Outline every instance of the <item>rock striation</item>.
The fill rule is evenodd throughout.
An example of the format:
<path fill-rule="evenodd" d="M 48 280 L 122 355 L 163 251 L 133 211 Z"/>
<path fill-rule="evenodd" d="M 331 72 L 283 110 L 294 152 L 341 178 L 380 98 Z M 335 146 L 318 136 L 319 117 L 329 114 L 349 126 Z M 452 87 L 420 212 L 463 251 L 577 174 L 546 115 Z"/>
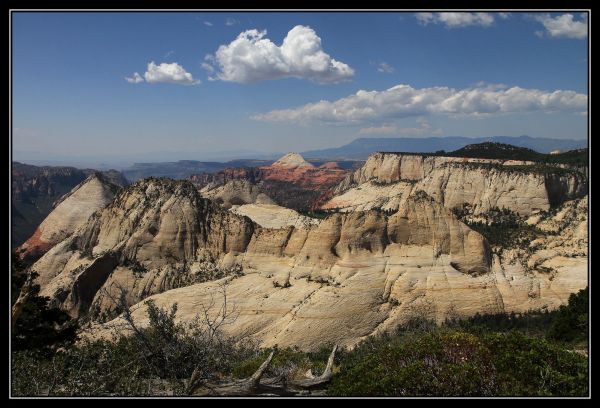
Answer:
<path fill-rule="evenodd" d="M 327 341 L 350 347 L 365 337 L 390 330 L 413 317 L 425 316 L 439 321 L 479 313 L 524 312 L 534 309 L 553 309 L 567 301 L 568 295 L 587 285 L 586 257 L 576 255 L 564 268 L 550 272 L 544 268 L 530 267 L 515 249 L 492 255 L 483 238 L 452 217 L 448 211 L 425 195 L 421 194 L 408 200 L 398 212 L 389 217 L 377 211 L 359 211 L 331 216 L 306 232 L 292 228 L 279 230 L 259 229 L 255 231 L 242 260 L 244 275 L 179 288 L 150 296 L 162 308 L 178 303 L 178 319 L 189 320 L 205 307 L 214 317 L 222 306 L 221 290 L 225 290 L 233 321 L 225 329 L 232 335 L 254 337 L 264 346 L 298 346 L 304 349 L 315 349 Z M 562 232 L 549 240 L 556 243 L 557 252 L 566 254 L 574 244 L 584 248 L 586 239 L 583 233 L 585 201 L 567 203 L 557 214 L 545 214 L 538 224 L 553 226 L 563 217 L 580 217 L 580 224 L 565 223 Z M 118 318 L 100 327 L 94 335 L 105 335 L 124 323 Z M 147 324 L 144 303 L 134 306 L 133 316 L 140 325 Z"/>
<path fill-rule="evenodd" d="M 200 191 L 203 197 L 213 200 L 227 209 L 236 206 L 247 204 L 276 204 L 269 196 L 262 192 L 261 188 L 247 180 L 240 179 L 229 181 L 222 185 L 218 184 L 216 186 L 212 184 L 205 187 Z"/>
<path fill-rule="evenodd" d="M 86 223 L 91 214 L 109 204 L 121 187 L 110 182 L 101 173 L 94 173 L 74 188 L 55 203 L 55 207 L 39 226 L 34 233 L 18 250 L 22 257 L 29 259 L 36 259 L 55 245 L 59 243 L 72 234 L 78 228 Z"/>
<path fill-rule="evenodd" d="M 266 228 L 278 229 L 290 226 L 297 228 L 304 229 L 314 225 L 318 225 L 320 220 L 299 214 L 297 211 L 273 204 L 255 203 L 257 204 L 247 204 L 239 206 L 233 206 L 230 211 L 241 216 L 245 216 L 249 218 L 260 226 Z"/>
<path fill-rule="evenodd" d="M 51 297 L 54 303 L 76 316 L 89 312 L 100 318 L 114 317 L 115 301 L 121 289 L 127 290 L 127 299 L 139 324 L 147 324 L 143 299 L 152 298 L 160 307 L 178 303 L 178 319 L 191 320 L 206 309 L 213 315 L 218 313 L 222 300 L 220 290 L 226 291 L 228 304 L 234 317 L 225 329 L 231 334 L 253 337 L 264 346 L 297 346 L 312 350 L 327 342 L 351 346 L 366 336 L 388 330 L 415 316 L 427 316 L 439 320 L 478 313 L 523 312 L 531 309 L 554 308 L 565 302 L 569 293 L 587 284 L 585 268 L 578 264 L 567 269 L 557 268 L 554 274 L 528 267 L 514 251 L 500 255 L 492 253 L 485 238 L 458 220 L 451 211 L 424 192 L 409 195 L 392 214 L 374 210 L 333 214 L 313 225 L 284 225 L 273 228 L 261 227 L 247 217 L 226 210 L 202 197 L 191 183 L 148 178 L 119 192 L 110 205 L 92 215 L 86 224 L 43 256 L 32 268 L 38 272 L 43 295 Z M 123 322 L 117 318 L 95 328 L 93 335 L 104 336 Z M 553 224 L 547 217 L 536 221 L 542 225 Z"/>
<path fill-rule="evenodd" d="M 403 198 L 418 191 L 424 191 L 448 208 L 458 208 L 465 204 L 473 205 L 475 213 L 484 213 L 495 207 L 508 208 L 524 216 L 547 210 L 571 199 L 584 196 L 587 192 L 587 176 L 579 171 L 566 169 L 541 167 L 533 162 L 524 161 L 464 158 L 388 153 L 374 153 L 362 167 L 346 177 L 333 191 L 335 196 L 321 207 L 325 209 L 337 208 L 344 211 L 375 208 L 396 209 Z"/>
<path fill-rule="evenodd" d="M 73 167 L 35 166 L 12 161 L 11 186 L 11 247 L 14 249 L 23 244 L 35 231 L 40 224 L 50 213 L 54 207 L 54 203 L 82 182 L 97 171 L 90 169 L 78 169 Z M 101 172 L 105 179 L 114 184 L 124 186 L 128 184 L 122 174 L 115 170 Z"/>

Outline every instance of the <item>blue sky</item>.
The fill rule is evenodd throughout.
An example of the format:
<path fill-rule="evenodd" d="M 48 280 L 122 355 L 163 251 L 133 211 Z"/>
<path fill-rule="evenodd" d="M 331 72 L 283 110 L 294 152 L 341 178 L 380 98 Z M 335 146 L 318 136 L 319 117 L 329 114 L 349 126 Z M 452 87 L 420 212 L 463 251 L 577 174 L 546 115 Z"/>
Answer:
<path fill-rule="evenodd" d="M 583 139 L 587 137 L 587 20 L 582 13 L 495 13 L 450 15 L 403 13 L 234 13 L 188 12 L 184 13 L 13 13 L 12 27 L 13 53 L 13 147 L 18 156 L 83 156 L 106 157 L 171 153 L 184 159 L 218 157 L 222 151 L 287 152 L 338 146 L 359 137 L 493 136 L 502 135 Z M 281 46 L 287 35 L 288 46 Z"/>

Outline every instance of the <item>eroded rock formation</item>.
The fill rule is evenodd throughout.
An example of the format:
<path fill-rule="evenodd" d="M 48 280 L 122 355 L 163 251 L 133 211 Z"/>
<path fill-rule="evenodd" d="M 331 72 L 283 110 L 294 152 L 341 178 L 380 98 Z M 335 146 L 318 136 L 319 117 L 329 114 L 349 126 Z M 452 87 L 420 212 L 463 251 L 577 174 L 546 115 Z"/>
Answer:
<path fill-rule="evenodd" d="M 56 202 L 55 207 L 39 226 L 34 233 L 18 250 L 24 258 L 36 259 L 69 236 L 78 228 L 85 224 L 92 213 L 104 207 L 113 200 L 114 196 L 121 187 L 108 181 L 103 175 L 96 173 L 91 175 Z"/>
<path fill-rule="evenodd" d="M 424 191 L 448 208 L 457 208 L 466 203 L 472 205 L 476 213 L 484 213 L 495 207 L 508 208 L 524 217 L 540 211 L 545 211 L 566 201 L 587 194 L 587 177 L 579 171 L 557 168 L 553 174 L 531 162 L 510 160 L 476 159 L 388 153 L 377 153 L 370 156 L 365 165 L 344 179 L 334 190 L 335 197 L 324 204 L 322 208 L 347 210 L 379 208 L 396 210 L 404 198 L 418 191 Z"/>

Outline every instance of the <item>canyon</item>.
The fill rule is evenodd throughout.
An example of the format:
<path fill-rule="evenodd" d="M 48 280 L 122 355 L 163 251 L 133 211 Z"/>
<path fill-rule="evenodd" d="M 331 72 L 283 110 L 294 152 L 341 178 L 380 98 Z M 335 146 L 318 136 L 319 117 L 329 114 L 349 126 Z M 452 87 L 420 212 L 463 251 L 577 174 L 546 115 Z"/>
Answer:
<path fill-rule="evenodd" d="M 362 167 L 351 173 L 330 165 L 318 168 L 291 154 L 255 174 L 246 169 L 228 170 L 199 182 L 148 178 L 118 191 L 108 205 L 93 212 L 73 233 L 51 248 L 33 265 L 42 293 L 73 316 L 91 315 L 94 322 L 86 335 L 106 336 L 123 325 L 116 302 L 122 291 L 139 325 L 148 324 L 144 300 L 151 299 L 160 307 L 178 303 L 177 318 L 186 322 L 201 313 L 217 314 L 226 299 L 231 321 L 224 329 L 231 335 L 255 338 L 261 346 L 297 346 L 308 351 L 328 342 L 351 347 L 366 337 L 389 330 L 419 315 L 439 321 L 482 313 L 521 313 L 531 310 L 552 310 L 565 303 L 570 294 L 587 285 L 588 259 L 587 175 L 579 169 L 556 167 L 549 169 L 534 162 L 385 153 L 373 153 Z M 310 179 L 311 171 L 329 169 L 338 181 L 318 194 L 331 196 L 322 206 L 324 217 L 309 217 L 278 203 L 260 183 L 279 172 L 278 181 Z M 491 245 L 483 235 L 468 226 L 475 220 L 489 220 L 492 209 L 509 208 L 536 237 L 520 244 Z M 456 213 L 468 205 L 468 214 Z"/>

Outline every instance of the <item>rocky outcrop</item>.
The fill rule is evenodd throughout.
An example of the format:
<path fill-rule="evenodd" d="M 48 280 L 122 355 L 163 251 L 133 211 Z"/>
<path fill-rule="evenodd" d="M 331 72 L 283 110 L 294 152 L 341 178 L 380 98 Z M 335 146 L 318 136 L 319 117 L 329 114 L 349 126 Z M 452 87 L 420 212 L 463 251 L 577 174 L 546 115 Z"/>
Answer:
<path fill-rule="evenodd" d="M 111 202 L 120 187 L 110 182 L 101 174 L 94 173 L 55 203 L 55 207 L 52 211 L 39 226 L 34 233 L 18 250 L 22 257 L 29 259 L 35 259 L 72 234 L 76 229 L 85 224 L 92 213 L 104 207 Z"/>
<path fill-rule="evenodd" d="M 191 176 L 190 180 L 200 189 L 214 189 L 232 180 L 245 180 L 256 185 L 260 191 L 267 195 L 278 205 L 298 210 L 308 210 L 317 208 L 331 197 L 331 191 L 339 182 L 345 178 L 349 172 L 332 163 L 326 163 L 318 168 L 304 160 L 301 155 L 294 153 L 289 153 L 269 166 L 263 166 L 255 168 L 231 168 L 211 174 L 200 174 Z"/>
<path fill-rule="evenodd" d="M 375 208 L 396 209 L 403 197 L 420 191 L 424 191 L 448 208 L 457 208 L 466 203 L 473 205 L 475 213 L 484 213 L 495 207 L 502 208 L 509 208 L 523 216 L 550 209 L 569 199 L 580 197 L 587 194 L 587 178 L 582 172 L 557 168 L 553 171 L 530 162 L 510 160 L 477 159 L 386 153 L 377 153 L 370 156 L 365 165 L 343 180 L 333 191 L 337 195 L 322 206 L 326 209 L 338 208 L 345 211 L 349 210 Z"/>
<path fill-rule="evenodd" d="M 225 289 L 231 321 L 224 329 L 232 335 L 254 337 L 264 346 L 298 346 L 304 349 L 315 349 L 328 342 L 350 347 L 367 336 L 393 329 L 399 324 L 418 316 L 442 320 L 479 313 L 524 312 L 531 310 L 553 309 L 566 302 L 569 294 L 587 286 L 587 267 L 575 257 L 561 269 L 553 272 L 529 267 L 517 250 L 507 250 L 500 254 L 490 254 L 483 239 L 456 220 L 443 208 L 424 195 L 407 199 L 400 212 L 389 217 L 374 211 L 337 214 L 325 220 L 316 228 L 304 232 L 293 228 L 277 230 L 260 229 L 255 232 L 243 260 L 244 275 L 184 287 L 150 296 L 159 307 L 169 307 L 174 303 L 178 304 L 178 319 L 189 320 L 205 306 L 213 318 L 221 309 L 224 300 L 216 294 Z M 537 222 L 541 228 L 560 228 L 556 220 L 580 217 L 583 224 L 583 202 L 569 204 L 555 215 L 547 214 Z M 565 220 L 560 246 L 566 248 L 566 241 L 585 247 L 582 225 Z M 133 316 L 140 325 L 147 325 L 146 306 L 141 303 L 134 307 Z M 93 335 L 104 335 L 123 324 L 119 318 L 100 327 Z"/>
<path fill-rule="evenodd" d="M 311 226 L 319 224 L 320 220 L 299 214 L 297 211 L 273 204 L 267 204 L 258 203 L 254 204 L 248 204 L 232 207 L 230 211 L 241 216 L 246 216 L 262 227 L 276 229 L 292 226 L 296 228 L 308 228 Z"/>
<path fill-rule="evenodd" d="M 448 212 L 425 196 L 414 197 L 402 210 L 389 218 L 377 212 L 368 212 L 344 215 L 336 214 L 319 223 L 298 217 L 292 220 L 293 226 L 277 225 L 278 229 L 260 229 L 246 217 L 225 211 L 201 197 L 191 184 L 165 180 L 150 180 L 135 184 L 117 195 L 111 205 L 95 213 L 77 233 L 40 259 L 33 267 L 40 275 L 39 280 L 43 292 L 57 297 L 56 292 L 69 292 L 69 286 L 99 258 L 108 253 L 114 254 L 122 267 L 129 267 L 133 276 L 134 269 L 158 273 L 165 268 L 188 270 L 193 263 L 209 260 L 218 262 L 225 268 L 239 263 L 244 269 L 261 268 L 263 260 L 277 270 L 282 262 L 301 268 L 312 268 L 319 275 L 333 267 L 338 260 L 364 253 L 382 254 L 389 244 L 436 246 L 438 252 L 451 255 L 456 269 L 468 274 L 482 274 L 489 263 L 486 244 L 477 233 L 471 231 Z M 285 269 L 280 269 L 278 275 L 285 276 Z M 429 225 L 429 220 L 437 220 L 434 226 Z M 274 254 L 279 259 L 270 259 Z"/>
<path fill-rule="evenodd" d="M 12 247 L 16 248 L 27 240 L 34 232 L 39 225 L 52 210 L 53 203 L 80 183 L 86 179 L 86 175 L 80 170 L 70 167 L 39 167 L 13 162 L 11 186 L 11 202 L 12 206 L 11 235 Z"/>
<path fill-rule="evenodd" d="M 452 212 L 425 192 L 415 192 L 399 202 L 397 210 L 386 212 L 374 210 L 333 214 L 313 225 L 264 228 L 245 217 L 224 209 L 201 196 L 191 183 L 152 179 L 137 183 L 120 192 L 109 206 L 94 214 L 84 227 L 52 249 L 33 266 L 40 276 L 41 293 L 75 316 L 90 310 L 100 314 L 113 311 L 121 287 L 128 292 L 128 302 L 133 305 L 133 316 L 140 325 L 148 324 L 143 300 L 149 297 L 160 307 L 178 303 L 177 319 L 191 320 L 206 309 L 214 317 L 222 307 L 221 290 L 226 291 L 231 319 L 224 329 L 233 335 L 253 337 L 263 346 L 298 346 L 304 349 L 314 349 L 327 342 L 350 346 L 367 336 L 389 330 L 415 316 L 424 316 L 438 320 L 481 313 L 522 312 L 532 309 L 555 308 L 566 301 L 568 294 L 587 284 L 587 269 L 573 263 L 553 272 L 529 266 L 517 249 L 493 254 L 486 240 L 457 219 Z M 117 318 L 94 329 L 94 336 L 103 336 L 123 322 Z M 549 214 L 543 219 L 530 221 L 542 225 L 551 224 L 548 217 L 562 216 Z M 581 232 L 568 235 L 570 221 L 565 221 L 565 236 L 581 236 Z M 572 220 L 566 211 L 562 218 Z M 540 261 L 542 265 L 556 257 Z"/>
<path fill-rule="evenodd" d="M 300 154 L 296 153 L 288 153 L 273 163 L 270 167 L 291 170 L 289 169 L 308 168 L 314 168 L 314 166 L 305 160 Z"/>
<path fill-rule="evenodd" d="M 251 183 L 255 184 L 260 181 L 262 172 L 259 168 L 247 167 L 243 167 L 239 168 L 229 168 L 213 173 L 205 173 L 190 175 L 189 180 L 199 189 L 209 188 L 211 189 L 223 185 L 232 180 L 245 180 Z"/>
<path fill-rule="evenodd" d="M 82 182 L 97 171 L 90 169 L 77 169 L 73 167 L 34 166 L 13 161 L 11 179 L 11 208 L 12 212 L 11 223 L 11 247 L 16 248 L 32 236 L 42 221 L 53 211 L 54 203 Z M 121 186 L 128 185 L 121 172 L 109 170 L 101 173 L 108 181 Z"/>
<path fill-rule="evenodd" d="M 247 204 L 275 204 L 274 201 L 261 191 L 260 187 L 248 181 L 249 180 L 232 180 L 222 185 L 218 185 L 214 188 L 211 184 L 200 191 L 203 197 L 210 199 L 228 209 L 232 207 Z"/>

